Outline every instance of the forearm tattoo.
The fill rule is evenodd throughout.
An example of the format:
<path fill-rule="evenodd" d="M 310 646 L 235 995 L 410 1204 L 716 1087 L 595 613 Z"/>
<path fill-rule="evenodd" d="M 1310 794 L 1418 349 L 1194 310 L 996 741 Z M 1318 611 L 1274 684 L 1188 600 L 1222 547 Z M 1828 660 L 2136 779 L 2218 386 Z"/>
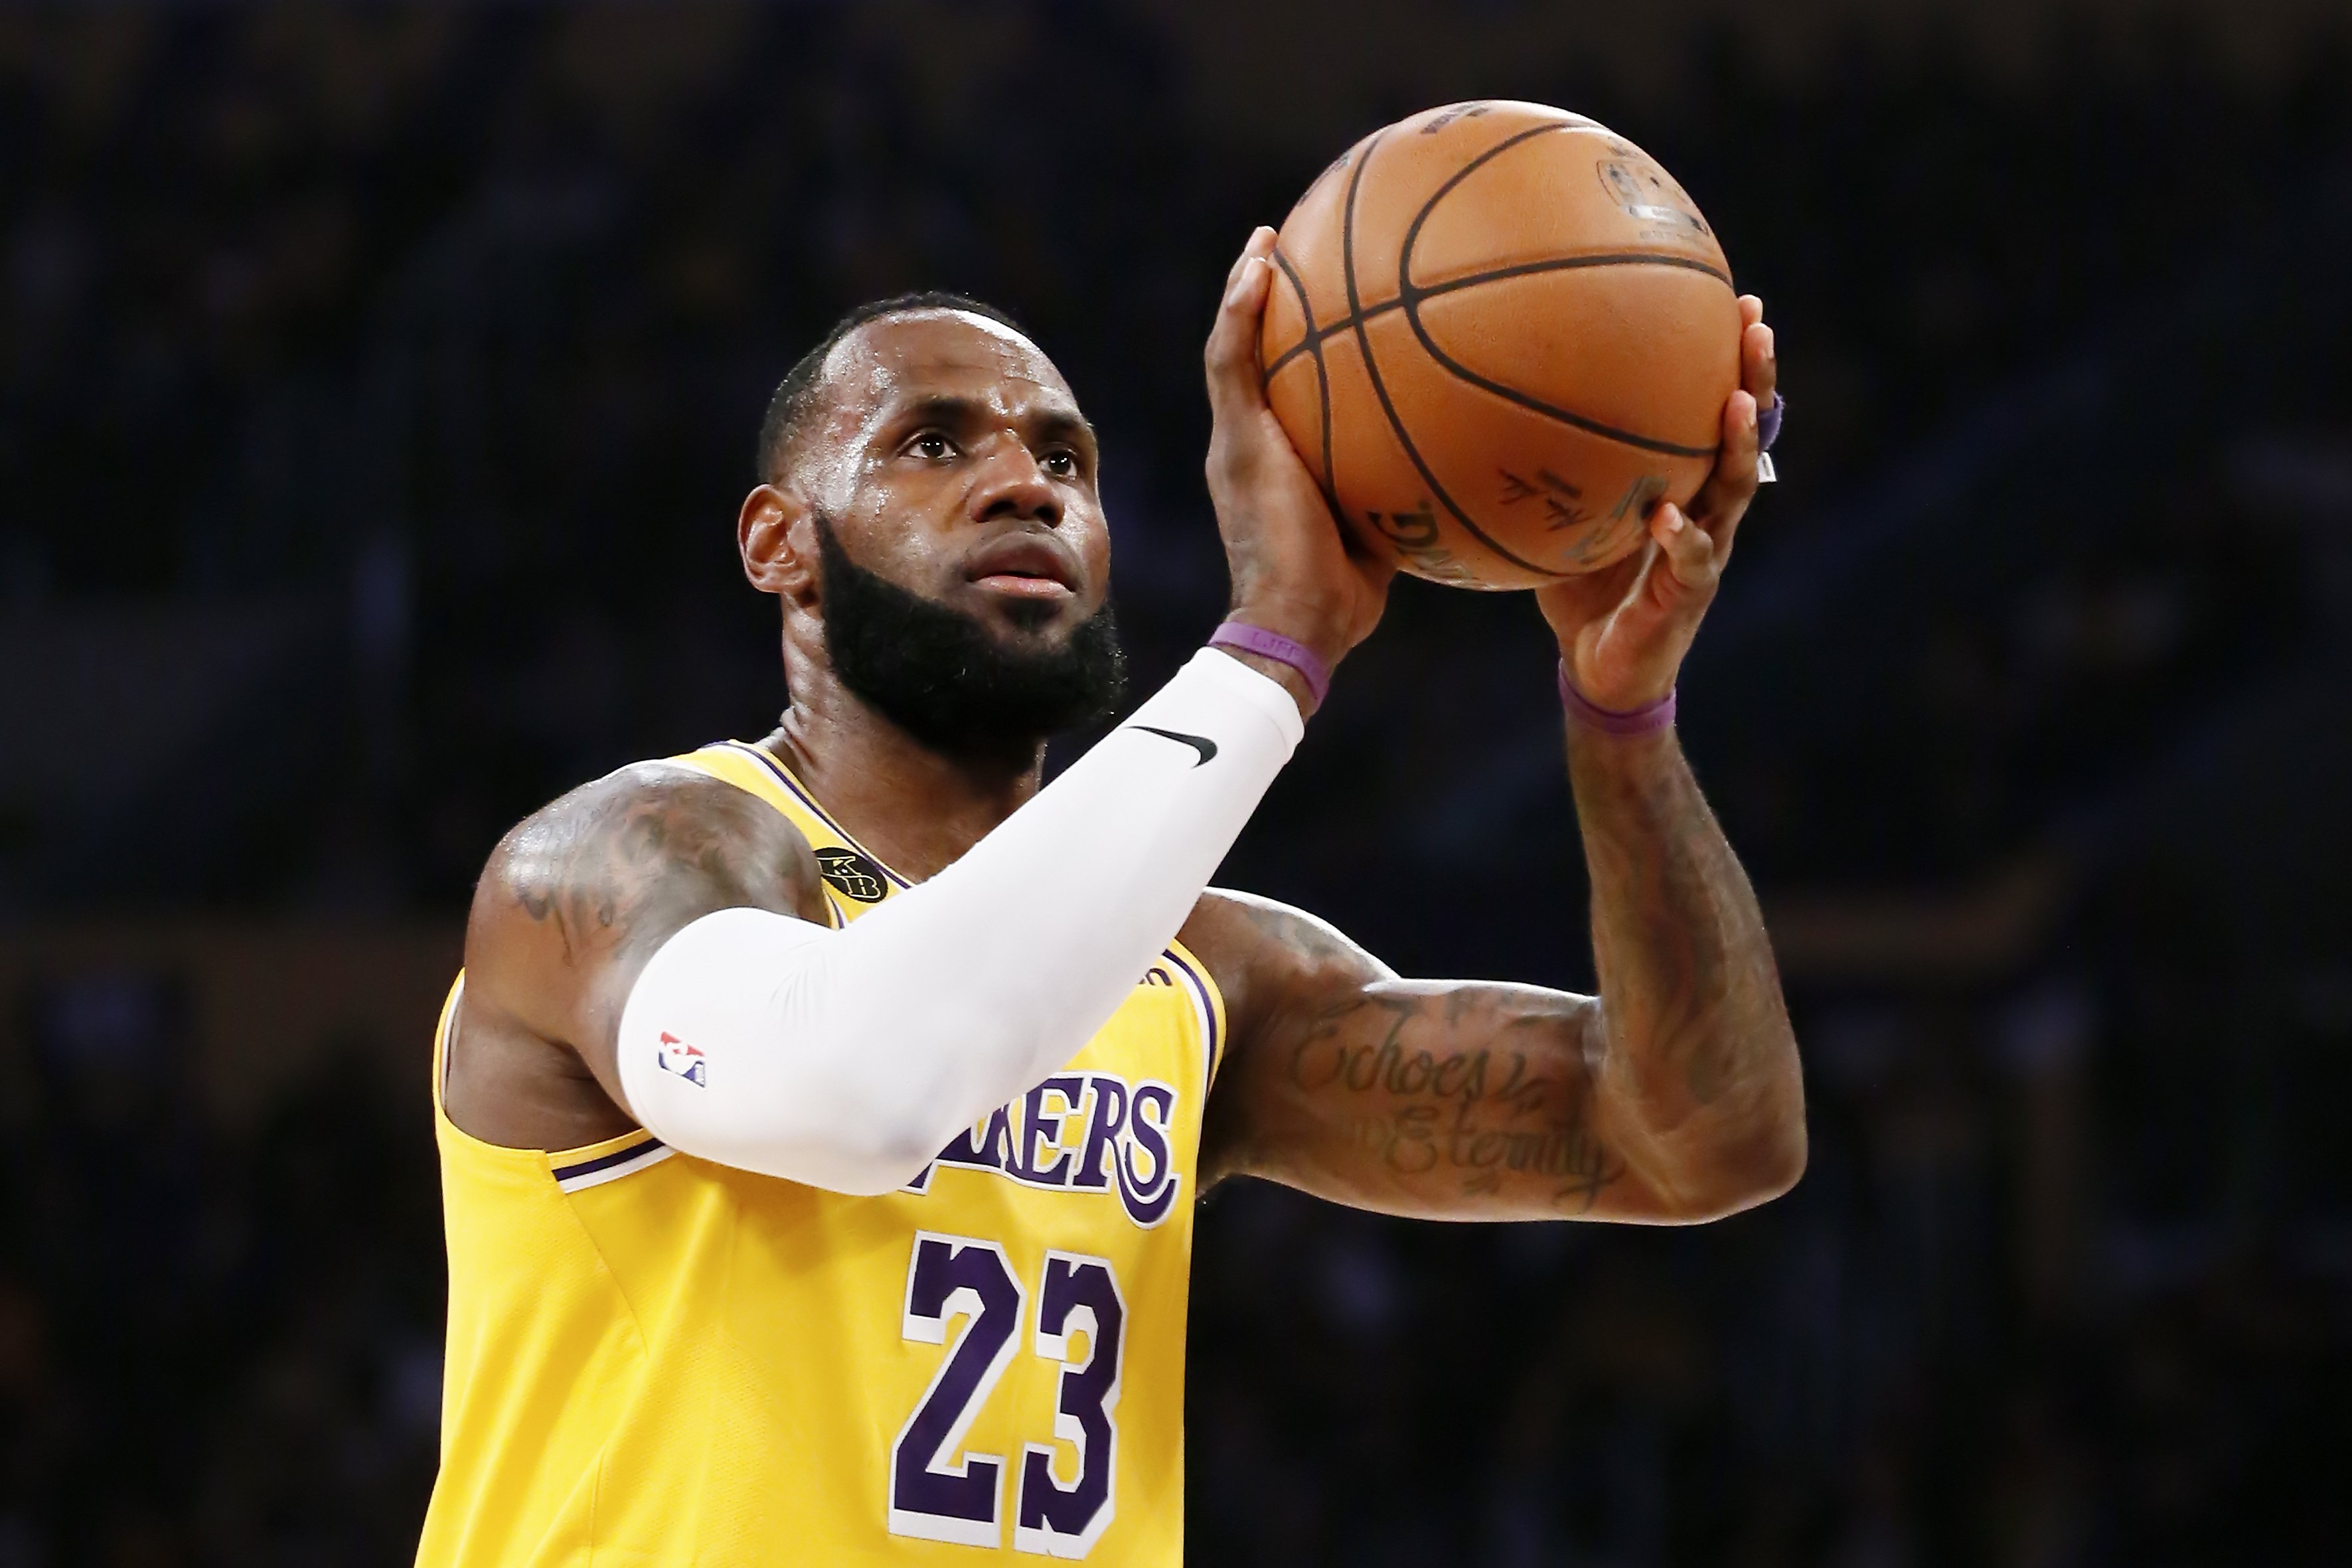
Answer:
<path fill-rule="evenodd" d="M 1590 1089 L 1576 1055 L 1573 1020 L 1510 1007 L 1517 998 L 1499 989 L 1460 987 L 1432 994 L 1381 989 L 1328 1005 L 1297 1041 L 1286 1063 L 1289 1087 L 1302 1097 L 1337 1100 L 1345 1107 L 1346 1141 L 1403 1185 L 1452 1191 L 1465 1197 L 1501 1196 L 1507 1183 L 1517 1196 L 1561 1212 L 1586 1213 L 1624 1169 L 1590 1126 Z M 1467 1050 L 1454 1043 L 1464 1039 L 1489 1041 Z"/>
<path fill-rule="evenodd" d="M 1752 890 L 1671 735 L 1633 742 L 1580 736 L 1570 749 L 1570 767 L 1592 889 L 1592 941 L 1602 997 L 1607 1074 L 1622 1076 L 1653 1119 L 1671 1125 L 1699 1110 L 1745 1110 L 1785 1091 L 1794 1078 L 1793 1043 L 1769 944 Z"/>

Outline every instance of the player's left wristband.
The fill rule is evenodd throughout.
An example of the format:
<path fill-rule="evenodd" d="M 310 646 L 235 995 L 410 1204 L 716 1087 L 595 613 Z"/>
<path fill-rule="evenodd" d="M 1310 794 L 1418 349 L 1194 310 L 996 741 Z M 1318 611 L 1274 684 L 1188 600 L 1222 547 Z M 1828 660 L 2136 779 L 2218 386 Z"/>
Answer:
<path fill-rule="evenodd" d="M 1609 710 L 1595 704 L 1577 689 L 1570 679 L 1564 658 L 1558 668 L 1558 685 L 1563 706 L 1572 724 L 1614 736 L 1637 736 L 1672 728 L 1675 721 L 1677 693 L 1673 688 L 1662 698 L 1630 710 Z"/>

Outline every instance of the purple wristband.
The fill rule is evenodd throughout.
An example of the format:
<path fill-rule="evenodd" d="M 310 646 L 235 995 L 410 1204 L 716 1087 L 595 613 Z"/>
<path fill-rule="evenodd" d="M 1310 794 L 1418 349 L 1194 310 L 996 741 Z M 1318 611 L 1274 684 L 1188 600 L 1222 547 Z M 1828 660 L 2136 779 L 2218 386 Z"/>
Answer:
<path fill-rule="evenodd" d="M 1210 646 L 1228 647 L 1258 655 L 1293 668 L 1306 683 L 1315 705 L 1321 706 L 1330 684 L 1330 668 L 1312 650 L 1291 639 L 1253 625 L 1230 620 L 1219 625 L 1209 639 Z"/>
<path fill-rule="evenodd" d="M 1772 402 L 1759 412 L 1758 417 L 1759 451 L 1769 451 L 1780 432 L 1785 401 L 1776 390 Z"/>
<path fill-rule="evenodd" d="M 1570 680 L 1563 658 L 1559 668 L 1559 691 L 1569 719 L 1588 728 L 1616 736 L 1637 736 L 1672 728 L 1676 713 L 1676 695 L 1674 689 L 1660 699 L 1631 710 L 1612 710 L 1597 706 L 1577 690 Z"/>

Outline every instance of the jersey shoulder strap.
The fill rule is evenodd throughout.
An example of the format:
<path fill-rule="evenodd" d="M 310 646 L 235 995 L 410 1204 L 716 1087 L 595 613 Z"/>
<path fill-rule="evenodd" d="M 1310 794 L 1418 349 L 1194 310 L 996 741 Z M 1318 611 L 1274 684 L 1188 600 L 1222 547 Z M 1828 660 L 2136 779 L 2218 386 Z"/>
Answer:
<path fill-rule="evenodd" d="M 788 769 L 762 747 L 729 740 L 667 760 L 741 789 L 766 802 L 791 821 L 813 847 L 837 926 L 911 885 L 861 846 L 824 808 Z"/>

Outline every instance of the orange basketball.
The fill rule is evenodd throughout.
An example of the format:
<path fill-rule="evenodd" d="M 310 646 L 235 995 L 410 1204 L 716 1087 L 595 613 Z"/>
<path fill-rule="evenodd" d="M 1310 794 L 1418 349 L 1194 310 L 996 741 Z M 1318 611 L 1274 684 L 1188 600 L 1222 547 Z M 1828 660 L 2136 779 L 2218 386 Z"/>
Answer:
<path fill-rule="evenodd" d="M 1643 151 L 1590 119 L 1532 103 L 1480 100 L 1423 112 L 1368 136 L 1321 174 L 1282 225 L 1260 347 L 1271 405 L 1349 527 L 1415 575 L 1488 590 L 1528 587 L 1607 566 L 1639 547 L 1659 500 L 1687 502 L 1714 462 L 1724 402 L 1738 385 L 1741 324 L 1727 263 L 1711 229 L 1679 184 Z"/>

